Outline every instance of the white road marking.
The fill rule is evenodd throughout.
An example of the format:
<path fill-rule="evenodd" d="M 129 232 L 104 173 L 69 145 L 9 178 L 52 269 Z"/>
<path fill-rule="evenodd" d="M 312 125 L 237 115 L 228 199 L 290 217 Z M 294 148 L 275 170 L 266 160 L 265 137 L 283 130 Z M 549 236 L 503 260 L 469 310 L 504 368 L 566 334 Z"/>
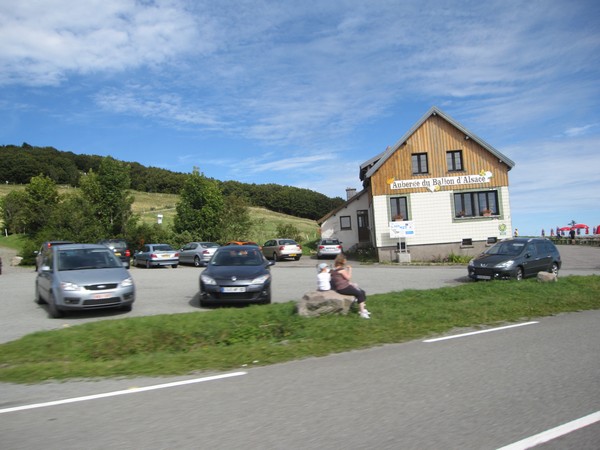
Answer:
<path fill-rule="evenodd" d="M 447 340 L 475 335 L 485 333 L 493 332 L 513 328 L 529 325 L 540 323 L 536 321 L 531 321 L 533 322 L 529 322 L 517 324 L 501 327 L 483 330 L 472 332 L 456 335 L 442 337 L 438 338 L 429 339 L 422 341 L 425 343 L 430 343 Z"/>
<path fill-rule="evenodd" d="M 600 421 L 600 411 L 598 411 L 589 415 L 538 434 L 506 446 L 502 447 L 497 450 L 525 450 L 547 442 L 572 432 Z"/>
<path fill-rule="evenodd" d="M 213 381 L 247 374 L 247 372 L 236 372 L 232 373 L 193 379 L 143 387 L 110 392 L 106 393 L 53 401 L 15 407 L 0 409 L 0 414 L 39 408 L 54 406 L 97 399 L 123 395 L 132 394 L 155 390 L 175 387 L 209 381 Z"/>

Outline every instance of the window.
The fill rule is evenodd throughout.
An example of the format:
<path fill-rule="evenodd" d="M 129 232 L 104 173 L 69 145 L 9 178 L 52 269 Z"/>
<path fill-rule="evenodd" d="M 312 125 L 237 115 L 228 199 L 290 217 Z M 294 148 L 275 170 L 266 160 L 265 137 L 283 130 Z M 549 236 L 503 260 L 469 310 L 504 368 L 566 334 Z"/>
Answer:
<path fill-rule="evenodd" d="M 409 220 L 408 214 L 407 201 L 407 197 L 394 197 L 390 199 L 390 210 L 391 220 Z"/>
<path fill-rule="evenodd" d="M 483 191 L 481 192 L 476 192 L 454 193 L 454 199 L 455 217 L 473 217 L 499 215 L 498 200 L 498 191 Z"/>
<path fill-rule="evenodd" d="M 463 171 L 462 156 L 462 150 L 456 150 L 454 151 L 450 151 L 446 152 L 447 171 L 451 172 L 458 171 Z"/>
<path fill-rule="evenodd" d="M 428 173 L 427 153 L 417 153 L 412 155 L 412 174 L 424 174 Z"/>
<path fill-rule="evenodd" d="M 351 228 L 351 217 L 349 216 L 340 216 L 340 226 L 341 230 L 350 230 Z"/>

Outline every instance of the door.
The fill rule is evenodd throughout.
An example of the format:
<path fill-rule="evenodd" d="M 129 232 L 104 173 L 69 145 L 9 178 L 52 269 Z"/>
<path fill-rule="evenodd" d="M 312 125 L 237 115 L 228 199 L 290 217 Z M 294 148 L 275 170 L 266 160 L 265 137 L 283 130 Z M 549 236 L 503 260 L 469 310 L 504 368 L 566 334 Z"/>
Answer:
<path fill-rule="evenodd" d="M 368 210 L 357 210 L 357 215 L 358 237 L 359 242 L 370 242 L 369 220 L 368 215 Z"/>

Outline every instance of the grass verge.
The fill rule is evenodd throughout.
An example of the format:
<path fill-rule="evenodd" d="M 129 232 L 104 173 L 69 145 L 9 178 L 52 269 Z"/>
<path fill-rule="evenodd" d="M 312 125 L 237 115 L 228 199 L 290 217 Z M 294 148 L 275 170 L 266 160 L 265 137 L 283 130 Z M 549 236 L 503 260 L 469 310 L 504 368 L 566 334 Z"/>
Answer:
<path fill-rule="evenodd" d="M 359 319 L 357 315 L 304 318 L 294 315 L 294 302 L 244 308 L 220 309 L 207 313 L 191 313 L 102 321 L 54 331 L 33 333 L 18 340 L 0 345 L 0 382 L 32 383 L 53 379 L 128 376 L 163 376 L 232 369 L 248 365 L 263 365 L 411 340 L 445 333 L 455 328 L 481 327 L 567 312 L 600 308 L 600 275 L 584 277 L 571 276 L 563 278 L 557 283 L 539 283 L 535 280 L 480 283 L 470 283 L 456 287 L 428 290 L 410 290 L 370 296 L 368 305 L 373 317 L 370 321 Z"/>

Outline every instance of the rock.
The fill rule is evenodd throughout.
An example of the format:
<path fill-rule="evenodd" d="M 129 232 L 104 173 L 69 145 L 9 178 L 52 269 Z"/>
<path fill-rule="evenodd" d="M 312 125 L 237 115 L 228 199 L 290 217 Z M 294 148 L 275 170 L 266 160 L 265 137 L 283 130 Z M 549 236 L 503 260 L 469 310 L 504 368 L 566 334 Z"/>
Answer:
<path fill-rule="evenodd" d="M 11 260 L 11 266 L 16 266 L 20 265 L 21 262 L 23 258 L 18 256 L 14 256 Z"/>
<path fill-rule="evenodd" d="M 356 299 L 352 296 L 344 295 L 340 294 L 333 290 L 327 291 L 310 291 L 304 294 L 302 298 L 296 305 L 296 311 L 298 315 L 306 317 L 315 317 L 328 314 L 334 314 L 347 315 L 352 304 Z"/>
<path fill-rule="evenodd" d="M 538 282 L 556 282 L 557 280 L 557 275 L 553 273 L 543 272 L 538 272 L 537 274 L 537 278 Z"/>

